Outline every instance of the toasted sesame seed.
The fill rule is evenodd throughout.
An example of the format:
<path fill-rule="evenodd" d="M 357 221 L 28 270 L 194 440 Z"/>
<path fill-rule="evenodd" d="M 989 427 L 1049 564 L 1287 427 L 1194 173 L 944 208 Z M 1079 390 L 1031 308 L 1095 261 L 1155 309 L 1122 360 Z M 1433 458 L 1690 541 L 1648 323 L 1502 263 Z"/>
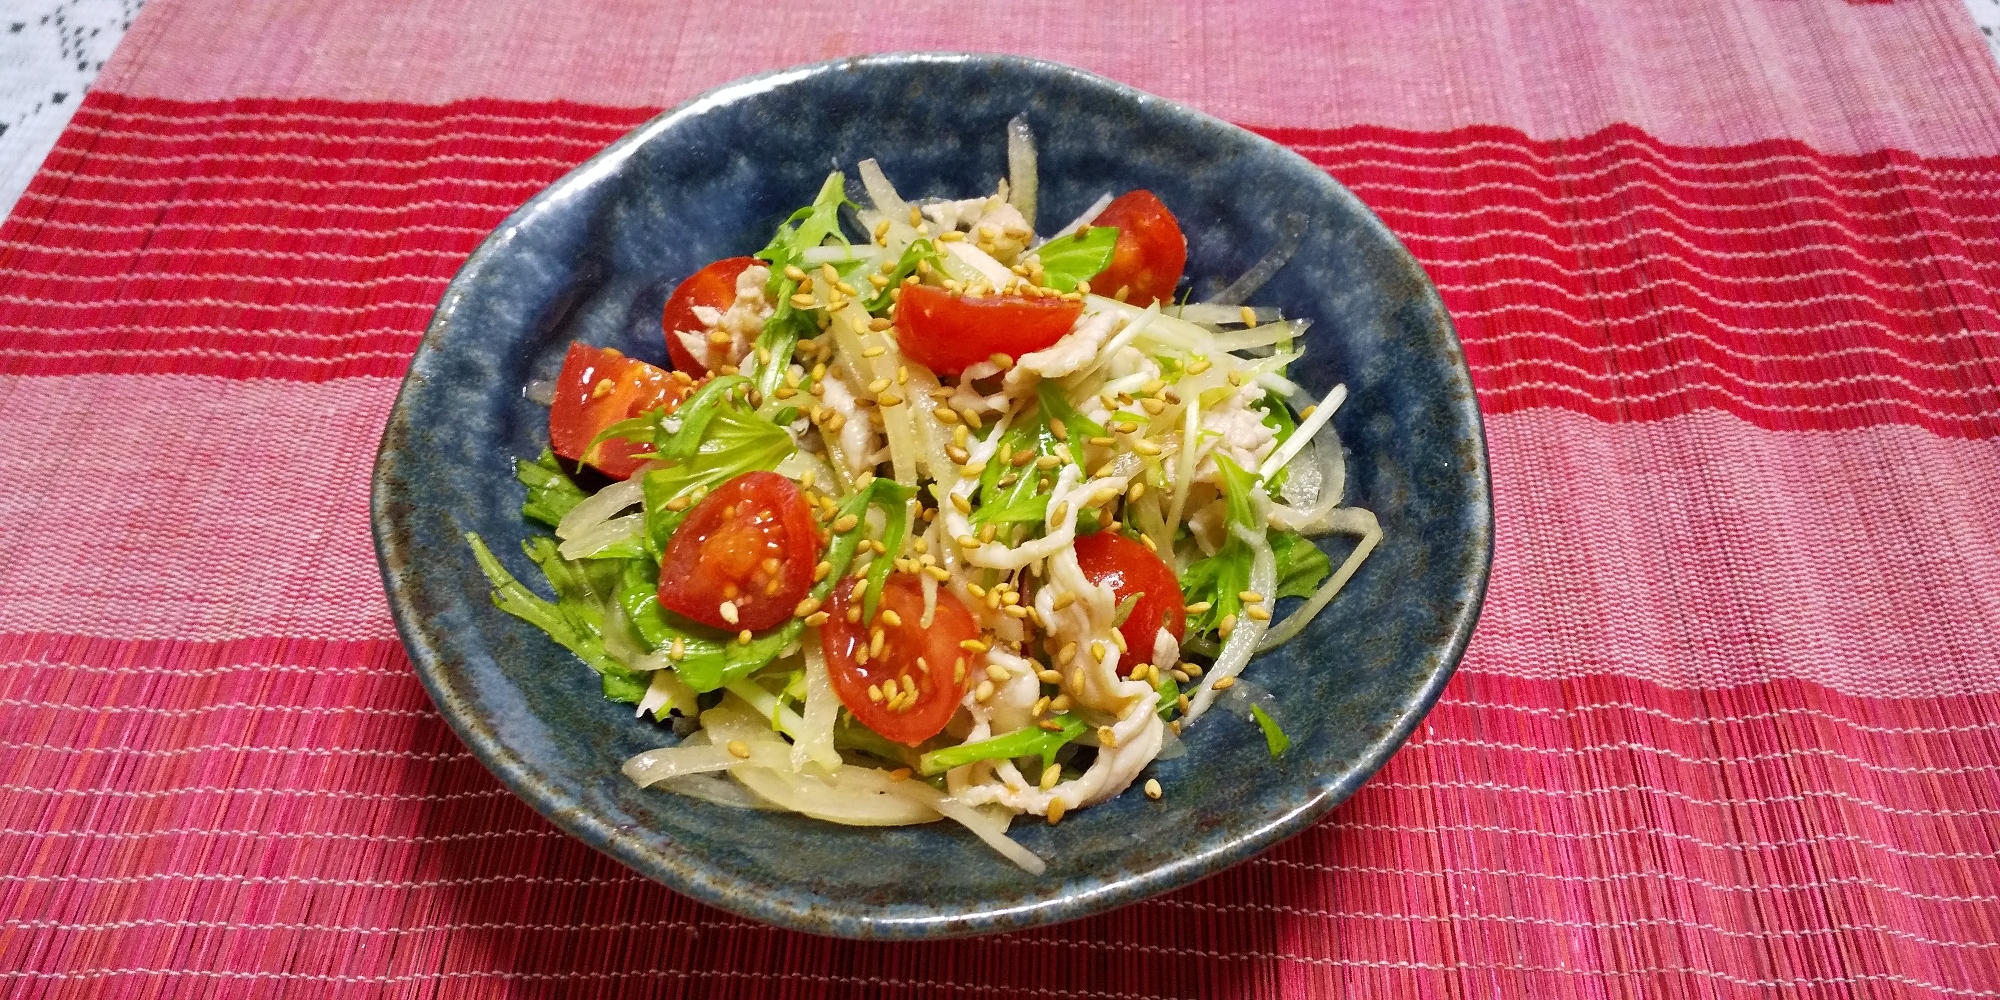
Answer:
<path fill-rule="evenodd" d="M 750 749 L 744 741 L 738 740 L 732 740 L 727 743 L 726 748 L 730 754 L 740 759 L 748 759 L 751 755 Z"/>
<path fill-rule="evenodd" d="M 995 690 L 995 686 L 991 680 L 982 680 L 974 692 L 975 701 L 984 703 L 990 700 Z"/>
<path fill-rule="evenodd" d="M 1100 640 L 1093 640 L 1089 647 L 1093 660 L 1100 662 L 1106 659 L 1108 652 L 1106 645 Z"/>
<path fill-rule="evenodd" d="M 935 565 L 923 566 L 921 572 L 931 577 L 939 582 L 948 582 L 950 579 L 950 572 L 941 567 Z"/>
<path fill-rule="evenodd" d="M 1239 591 L 1238 598 L 1243 604 L 1256 604 L 1260 603 L 1265 599 L 1263 594 L 1252 590 Z"/>
<path fill-rule="evenodd" d="M 870 655 L 874 657 L 880 657 L 886 642 L 886 632 L 878 625 L 871 632 L 869 647 Z"/>
<path fill-rule="evenodd" d="M 998 527 L 994 524 L 990 523 L 980 528 L 979 537 L 982 543 L 990 543 L 994 541 L 997 536 Z"/>
<path fill-rule="evenodd" d="M 1045 792 L 1053 790 L 1061 779 L 1061 770 L 1059 766 L 1052 765 L 1044 769 L 1038 783 L 1040 790 Z"/>
<path fill-rule="evenodd" d="M 1046 713 L 1049 704 L 1051 699 L 1046 695 L 1042 695 L 1035 703 L 1031 710 L 1031 716 L 1039 717 Z"/>
<path fill-rule="evenodd" d="M 1187 663 L 1182 667 L 1191 677 L 1198 678 L 1203 675 L 1204 669 L 1199 664 L 1191 663 Z"/>
<path fill-rule="evenodd" d="M 1218 636 L 1225 639 L 1233 632 L 1237 621 L 1236 615 L 1232 614 L 1224 617 L 1218 624 L 1217 629 Z"/>
<path fill-rule="evenodd" d="M 1235 678 L 1232 676 L 1225 676 L 1214 681 L 1212 685 L 1213 689 L 1217 691 L 1224 691 L 1235 685 Z"/>
<path fill-rule="evenodd" d="M 953 668 L 954 684 L 962 686 L 966 675 L 966 662 L 963 656 L 955 659 Z"/>
<path fill-rule="evenodd" d="M 732 625 L 737 624 L 739 618 L 738 609 L 734 601 L 724 601 L 718 606 L 719 614 L 725 621 Z"/>
<path fill-rule="evenodd" d="M 1072 705 L 1071 697 L 1067 694 L 1058 694 L 1052 701 L 1050 707 L 1051 711 L 1059 713 L 1067 711 Z"/>
<path fill-rule="evenodd" d="M 861 615 L 861 607 L 857 605 L 848 608 L 844 616 L 845 621 L 851 624 L 858 623 Z"/>
<path fill-rule="evenodd" d="M 868 582 L 866 578 L 857 578 L 851 590 L 849 598 L 850 602 L 858 602 L 864 600 L 868 587 Z"/>
<path fill-rule="evenodd" d="M 862 352 L 863 358 L 871 358 L 878 357 L 886 353 L 886 347 L 879 345 L 865 348 Z"/>
<path fill-rule="evenodd" d="M 1142 455 L 1151 457 L 1160 455 L 1162 450 L 1159 445 L 1149 440 L 1141 438 L 1134 441 L 1132 445 L 1132 450 Z"/>
<path fill-rule="evenodd" d="M 1066 811 L 1066 806 L 1060 798 L 1052 798 L 1047 809 L 1047 821 L 1051 826 L 1059 823 Z"/>
<path fill-rule="evenodd" d="M 845 533 L 854 529 L 859 523 L 858 516 L 847 513 L 832 523 L 832 528 L 835 533 Z"/>
<path fill-rule="evenodd" d="M 1118 745 L 1116 733 L 1110 726 L 1100 726 L 1096 732 L 1100 743 L 1109 748 L 1116 749 Z"/>
<path fill-rule="evenodd" d="M 1167 403 L 1157 399 L 1148 398 L 1139 400 L 1139 404 L 1148 414 L 1157 416 L 1166 410 Z"/>
<path fill-rule="evenodd" d="M 1212 366 L 1212 362 L 1205 358 L 1198 358 L 1188 363 L 1186 370 L 1189 375 L 1199 375 L 1205 372 Z"/>
<path fill-rule="evenodd" d="M 872 702 L 879 703 L 883 701 L 884 695 L 880 686 L 876 684 L 870 684 L 867 690 L 868 699 Z"/>
<path fill-rule="evenodd" d="M 1157 779 L 1148 779 L 1143 788 L 1144 794 L 1151 800 L 1157 801 L 1162 798 L 1163 792 L 1161 785 Z"/>
<path fill-rule="evenodd" d="M 1053 720 L 1047 719 L 1042 719 L 1037 723 L 1038 727 L 1048 731 L 1057 732 L 1062 730 L 1063 726 Z"/>
<path fill-rule="evenodd" d="M 790 300 L 792 305 L 796 308 L 801 309 L 813 309 L 818 301 L 812 295 L 804 293 L 793 294 Z"/>
<path fill-rule="evenodd" d="M 799 602 L 795 607 L 794 616 L 802 618 L 809 617 L 820 609 L 822 603 L 818 598 L 807 597 Z"/>
<path fill-rule="evenodd" d="M 1249 619 L 1260 621 L 1267 621 L 1271 620 L 1272 616 L 1271 612 L 1267 609 L 1260 606 L 1253 606 L 1245 609 L 1244 613 Z"/>
<path fill-rule="evenodd" d="M 1069 663 L 1074 661 L 1079 645 L 1074 641 L 1069 641 L 1058 650 L 1057 660 L 1060 662 Z"/>
<path fill-rule="evenodd" d="M 1058 672 L 1054 670 L 1045 668 L 1038 671 L 1037 674 L 1039 680 L 1044 683 L 1053 684 L 1060 684 L 1062 680 L 1062 675 Z"/>
<path fill-rule="evenodd" d="M 1142 534 L 1139 539 L 1142 545 L 1150 551 L 1157 552 L 1157 545 L 1150 535 Z"/>
<path fill-rule="evenodd" d="M 1052 601 L 1052 610 L 1059 612 L 1065 610 L 1078 599 L 1073 592 L 1065 590 L 1059 593 Z"/>
<path fill-rule="evenodd" d="M 1176 668 L 1170 671 L 1170 674 L 1178 684 L 1185 684 L 1189 682 L 1190 677 L 1184 670 Z"/>
<path fill-rule="evenodd" d="M 983 653 L 988 652 L 990 647 L 983 641 L 976 639 L 967 639 L 960 642 L 959 647 L 966 651 L 974 653 Z"/>
<path fill-rule="evenodd" d="M 1108 503 L 1120 497 L 1120 491 L 1114 487 L 1104 486 L 1094 491 L 1089 501 L 1091 506 L 1100 506 Z"/>
<path fill-rule="evenodd" d="M 753 633 L 748 629 L 744 629 L 739 632 L 737 637 L 739 644 L 748 645 L 753 639 Z"/>
<path fill-rule="evenodd" d="M 961 547 L 968 549 L 977 549 L 981 544 L 975 535 L 959 535 L 954 541 Z"/>
<path fill-rule="evenodd" d="M 677 636 L 673 640 L 669 650 L 668 657 L 670 661 L 678 662 L 685 658 L 685 647 L 683 639 Z"/>
<path fill-rule="evenodd" d="M 673 498 L 665 504 L 667 509 L 677 512 L 688 508 L 691 502 L 689 497 L 684 495 Z"/>
<path fill-rule="evenodd" d="M 984 461 L 976 461 L 965 464 L 960 475 L 967 479 L 977 478 L 985 472 L 986 464 Z"/>
<path fill-rule="evenodd" d="M 883 407 L 893 407 L 901 404 L 905 401 L 901 397 L 889 392 L 882 392 L 878 398 L 878 404 Z"/>
<path fill-rule="evenodd" d="M 1198 615 L 1206 612 L 1210 610 L 1212 606 L 1212 602 L 1204 601 L 1186 606 L 1185 611 L 1191 615 Z"/>
<path fill-rule="evenodd" d="M 830 618 L 829 613 L 823 610 L 813 613 L 805 618 L 805 624 L 815 627 L 823 626 Z"/>
<path fill-rule="evenodd" d="M 965 240 L 965 234 L 955 230 L 951 230 L 938 234 L 937 239 L 938 242 L 959 242 Z"/>
<path fill-rule="evenodd" d="M 1128 492 L 1129 498 L 1134 501 L 1140 500 L 1146 494 L 1147 486 L 1143 481 L 1136 480 L 1131 483 Z"/>

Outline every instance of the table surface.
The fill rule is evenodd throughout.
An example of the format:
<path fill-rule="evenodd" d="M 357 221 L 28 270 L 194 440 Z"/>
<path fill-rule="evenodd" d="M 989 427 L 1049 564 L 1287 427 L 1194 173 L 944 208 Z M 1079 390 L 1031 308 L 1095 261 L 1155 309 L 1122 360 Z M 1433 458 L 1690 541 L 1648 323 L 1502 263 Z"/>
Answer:
<path fill-rule="evenodd" d="M 2000 997 L 2000 385 L 2000 73 L 1958 0 L 1602 0 L 1353 0 L 1319 5 L 1168 0 L 1108 10 L 1033 0 L 910 17 L 910 5 L 640 4 L 503 0 L 74 0 L 0 17 L 0 46 L 56 37 L 62 90 L 0 49 L 0 82 L 48 96 L 0 137 L 0 167 L 27 184 L 0 229 L 0 983 L 17 996 L 1411 997 Z M 431 708 L 391 627 L 367 532 L 368 468 L 401 375 L 445 284 L 478 241 L 524 199 L 659 109 L 746 73 L 866 50 L 1011 50 L 1077 64 L 1258 130 L 1329 171 L 1371 205 L 1425 266 L 1457 323 L 1486 423 L 1497 518 L 1492 591 L 1463 665 L 1419 733 L 1352 799 L 1302 836 L 1198 885 L 1085 921 L 971 942 L 872 946 L 802 937 L 728 917 L 644 880 L 547 825 L 478 767 Z M 44 161 L 27 141 L 71 112 Z"/>
<path fill-rule="evenodd" d="M 0 218 L 8 213 L 65 126 L 86 91 L 143 6 L 143 0 L 0 0 L 0 24 L 8 33 L 0 38 Z M 2000 0 L 1963 0 L 1995 60 L 2000 62 Z"/>

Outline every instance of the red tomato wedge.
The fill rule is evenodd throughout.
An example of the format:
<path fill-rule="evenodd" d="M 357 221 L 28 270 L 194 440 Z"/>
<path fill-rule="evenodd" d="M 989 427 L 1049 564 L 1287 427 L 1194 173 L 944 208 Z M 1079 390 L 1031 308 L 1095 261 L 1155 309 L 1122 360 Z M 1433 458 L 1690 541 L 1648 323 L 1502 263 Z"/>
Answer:
<path fill-rule="evenodd" d="M 588 459 L 584 453 L 596 436 L 612 424 L 664 407 L 671 412 L 691 390 L 691 382 L 666 370 L 627 357 L 616 351 L 572 342 L 558 379 L 550 411 L 549 433 L 552 450 L 571 461 L 586 461 L 614 478 L 626 479 L 649 458 L 651 447 L 620 439 L 605 440 Z"/>
<path fill-rule="evenodd" d="M 696 505 L 674 533 L 662 560 L 658 599 L 663 608 L 703 624 L 732 631 L 765 629 L 785 621 L 809 592 L 820 546 L 810 507 L 793 481 L 772 472 L 752 471 L 726 481 Z"/>
<path fill-rule="evenodd" d="M 854 583 L 845 579 L 835 588 L 827 609 L 830 618 L 821 629 L 821 640 L 833 689 L 855 718 L 885 738 L 913 746 L 941 731 L 958 709 L 975 656 L 960 647 L 961 642 L 978 638 L 978 625 L 961 601 L 940 589 L 931 626 L 921 625 L 924 604 L 920 582 L 910 575 L 892 574 L 886 580 L 874 623 L 846 621 Z M 884 637 L 878 653 L 870 648 L 877 628 Z M 891 611 L 900 624 L 889 624 Z"/>
<path fill-rule="evenodd" d="M 759 262 L 753 257 L 735 257 L 715 261 L 681 282 L 666 303 L 662 317 L 662 328 L 671 361 L 676 369 L 698 376 L 708 371 L 708 366 L 691 353 L 677 335 L 677 331 L 693 331 L 704 335 L 705 327 L 693 311 L 696 305 L 725 311 L 736 299 L 736 280 L 744 270 Z"/>
<path fill-rule="evenodd" d="M 1115 600 L 1121 603 L 1132 594 L 1142 594 L 1119 629 L 1130 653 L 1121 659 L 1124 673 L 1139 663 L 1151 661 L 1158 631 L 1164 626 L 1177 641 L 1185 637 L 1185 604 L 1175 571 L 1156 554 L 1133 540 L 1107 530 L 1077 539 L 1074 547 L 1081 570 L 1092 583 L 1111 586 Z"/>
<path fill-rule="evenodd" d="M 955 375 L 998 352 L 1015 358 L 1049 347 L 1068 333 L 1082 312 L 1082 303 L 1053 297 L 1033 299 L 1015 295 L 961 296 L 933 286 L 907 285 L 899 295 L 896 319 L 897 338 L 902 352 L 939 374 Z"/>
<path fill-rule="evenodd" d="M 1116 198 L 1090 224 L 1094 226 L 1116 226 L 1119 231 L 1110 266 L 1089 282 L 1093 293 L 1114 297 L 1121 287 L 1127 290 L 1124 301 L 1143 307 L 1157 301 L 1170 301 L 1185 267 L 1187 242 L 1174 216 L 1152 192 L 1140 188 Z"/>

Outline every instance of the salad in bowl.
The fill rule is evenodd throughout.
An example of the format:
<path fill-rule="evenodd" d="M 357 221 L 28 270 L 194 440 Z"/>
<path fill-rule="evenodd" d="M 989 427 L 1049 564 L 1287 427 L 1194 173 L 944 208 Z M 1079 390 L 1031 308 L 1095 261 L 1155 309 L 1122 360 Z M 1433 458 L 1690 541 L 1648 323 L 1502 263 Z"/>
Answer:
<path fill-rule="evenodd" d="M 1219 705 L 1256 721 L 1274 758 L 1286 751 L 1284 694 L 1256 686 L 1253 657 L 1297 636 L 1359 570 L 1383 535 L 1372 511 L 1344 504 L 1346 463 L 1330 419 L 1347 396 L 1342 384 L 1317 398 L 1288 379 L 1313 320 L 1248 303 L 1284 261 L 1282 249 L 1203 302 L 1182 293 L 1188 241 L 1173 210 L 1149 190 L 1107 191 L 1074 220 L 1038 220 L 1036 151 L 1026 118 L 1015 119 L 994 188 L 958 199 L 907 200 L 873 159 L 836 173 L 752 255 L 713 261 L 679 284 L 665 304 L 654 361 L 572 342 L 557 379 L 531 387 L 548 408 L 548 452 L 516 457 L 525 518 L 548 528 L 523 543 L 548 592 L 517 580 L 476 533 L 467 534 L 499 608 L 537 627 L 599 674 L 604 695 L 658 721 L 661 746 L 604 767 L 661 793 L 866 827 L 954 821 L 1031 873 L 1045 864 L 1006 832 L 1019 816 L 1050 822 L 1123 794 L 1171 797 L 1148 765 L 1186 753 L 1179 736 Z M 1337 567 L 1311 539 L 1332 532 L 1357 539 Z M 1280 616 L 1281 597 L 1304 601 Z"/>

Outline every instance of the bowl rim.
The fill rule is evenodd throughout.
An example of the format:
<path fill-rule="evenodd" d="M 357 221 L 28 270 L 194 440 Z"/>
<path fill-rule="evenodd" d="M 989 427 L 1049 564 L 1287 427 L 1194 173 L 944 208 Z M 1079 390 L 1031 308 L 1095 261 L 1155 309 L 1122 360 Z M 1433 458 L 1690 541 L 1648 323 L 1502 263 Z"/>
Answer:
<path fill-rule="evenodd" d="M 724 83 L 687 99 L 643 122 L 543 188 L 506 216 L 471 252 L 444 290 L 388 413 L 370 480 L 370 527 L 392 617 L 420 681 L 447 724 L 481 764 L 515 795 L 562 831 L 675 891 L 740 916 L 807 933 L 864 940 L 918 940 L 993 934 L 1077 919 L 1157 895 L 1234 866 L 1303 831 L 1343 802 L 1378 772 L 1430 713 L 1465 653 L 1488 591 L 1493 551 L 1493 513 L 1490 463 L 1481 414 L 1456 328 L 1427 272 L 1367 204 L 1323 170 L 1286 146 L 1204 112 L 1075 66 L 1029 56 L 955 51 L 900 51 L 845 57 L 773 69 Z M 397 516 L 387 488 L 394 470 L 393 441 L 407 398 L 422 380 L 414 362 L 451 328 L 470 282 L 505 248 L 519 228 L 571 190 L 606 177 L 644 145 L 687 119 L 731 103 L 830 73 L 859 69 L 890 70 L 913 65 L 992 67 L 1073 77 L 1129 101 L 1158 103 L 1201 124 L 1241 133 L 1304 166 L 1325 186 L 1321 193 L 1346 203 L 1412 265 L 1448 338 L 1452 367 L 1463 389 L 1452 401 L 1476 446 L 1476 475 L 1470 477 L 1476 567 L 1458 583 L 1456 608 L 1435 645 L 1438 668 L 1413 694 L 1409 710 L 1335 781 L 1315 783 L 1304 803 L 1202 851 L 1080 891 L 1014 904 L 990 902 L 957 912 L 898 917 L 865 910 L 834 912 L 786 905 L 725 870 L 692 864 L 686 872 L 636 849 L 639 839 L 610 824 L 556 787 L 534 779 L 523 756 L 448 707 L 455 692 L 442 673 L 433 639 L 400 592 L 406 570 L 396 568 L 399 544 L 390 529 Z"/>

